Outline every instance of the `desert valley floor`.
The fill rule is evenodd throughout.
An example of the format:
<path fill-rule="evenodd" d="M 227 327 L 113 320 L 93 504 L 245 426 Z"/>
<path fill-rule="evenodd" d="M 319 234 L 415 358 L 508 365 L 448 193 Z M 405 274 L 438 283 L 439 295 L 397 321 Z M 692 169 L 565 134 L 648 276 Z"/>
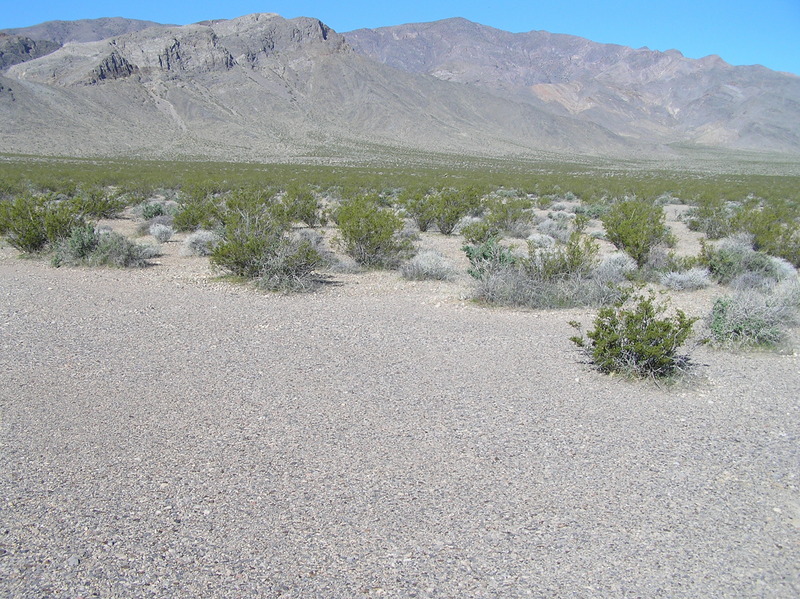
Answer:
<path fill-rule="evenodd" d="M 570 319 L 590 323 L 594 310 L 531 311 L 480 307 L 467 299 L 466 281 L 410 283 L 391 272 L 334 275 L 331 283 L 315 293 L 288 296 L 262 293 L 217 279 L 205 259 L 178 256 L 178 242 L 168 242 L 156 265 L 140 270 L 53 268 L 43 261 L 20 259 L 9 246 L 0 247 L 0 446 L 3 456 L 1 469 L 0 589 L 5 596 L 24 597 L 546 597 L 796 597 L 800 591 L 800 506 L 798 455 L 800 364 L 797 352 L 729 352 L 696 347 L 694 375 L 672 386 L 603 375 L 591 369 L 570 341 Z M 706 295 L 675 294 L 677 303 L 702 308 Z M 437 247 L 455 243 L 430 234 L 422 241 Z"/>

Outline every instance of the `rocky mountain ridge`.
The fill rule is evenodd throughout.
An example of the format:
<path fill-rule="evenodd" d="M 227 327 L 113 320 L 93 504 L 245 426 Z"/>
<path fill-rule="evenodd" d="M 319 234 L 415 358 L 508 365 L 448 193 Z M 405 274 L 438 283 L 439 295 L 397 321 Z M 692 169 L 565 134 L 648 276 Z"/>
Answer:
<path fill-rule="evenodd" d="M 510 34 L 458 19 L 340 35 L 314 18 L 287 19 L 266 13 L 183 26 L 156 25 L 149 22 L 82 24 L 77 29 L 103 35 L 109 26 L 133 30 L 93 41 L 69 43 L 48 54 L 7 67 L 0 75 L 0 151 L 40 154 L 190 157 L 238 160 L 267 160 L 309 157 L 339 158 L 425 152 L 494 157 L 530 157 L 544 154 L 634 157 L 664 157 L 675 153 L 667 144 L 691 143 L 730 148 L 800 153 L 800 79 L 757 68 L 749 70 L 751 80 L 716 58 L 692 62 L 675 52 L 655 53 L 540 32 Z M 729 78 L 703 84 L 708 70 Z M 65 39 L 70 27 L 49 28 Z"/>
<path fill-rule="evenodd" d="M 538 105 L 543 102 L 559 113 L 572 115 L 629 137 L 671 143 L 690 143 L 739 149 L 798 151 L 800 147 L 800 77 L 755 66 L 731 66 L 716 55 L 697 60 L 687 59 L 677 50 L 662 52 L 598 43 L 579 37 L 538 31 L 510 33 L 461 19 L 450 19 L 442 21 L 351 32 L 344 34 L 356 51 L 392 67 L 484 89 Z"/>

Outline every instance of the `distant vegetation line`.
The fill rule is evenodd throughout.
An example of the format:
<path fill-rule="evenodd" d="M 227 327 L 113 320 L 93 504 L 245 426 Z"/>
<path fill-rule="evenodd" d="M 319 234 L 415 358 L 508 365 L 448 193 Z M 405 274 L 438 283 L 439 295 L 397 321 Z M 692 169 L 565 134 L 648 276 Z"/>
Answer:
<path fill-rule="evenodd" d="M 458 166 L 412 166 L 406 167 L 309 165 L 301 164 L 269 164 L 177 161 L 173 162 L 126 159 L 105 159 L 45 158 L 26 156 L 0 155 L 0 195 L 12 195 L 29 190 L 70 194 L 80 187 L 113 186 L 139 194 L 148 194 L 160 189 L 223 191 L 240 188 L 303 185 L 324 189 L 336 189 L 343 195 L 368 191 L 380 193 L 398 189 L 465 188 L 491 189 L 504 188 L 539 195 L 571 193 L 588 202 L 634 196 L 644 199 L 654 199 L 667 195 L 689 203 L 710 199 L 740 200 L 753 196 L 769 200 L 778 199 L 800 203 L 800 176 L 756 174 L 707 174 L 673 170 L 634 168 L 615 168 L 558 162 L 518 163 L 502 161 L 474 164 L 462 161 Z"/>

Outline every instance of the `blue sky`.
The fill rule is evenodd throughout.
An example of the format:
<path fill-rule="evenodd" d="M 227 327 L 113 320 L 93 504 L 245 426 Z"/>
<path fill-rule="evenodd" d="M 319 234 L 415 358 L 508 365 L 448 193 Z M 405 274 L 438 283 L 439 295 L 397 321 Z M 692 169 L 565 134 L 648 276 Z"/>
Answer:
<path fill-rule="evenodd" d="M 68 20 L 114 16 L 151 20 L 163 23 L 185 24 L 214 18 L 231 18 L 255 12 L 276 12 L 285 17 L 308 16 L 318 18 L 339 32 L 365 27 L 375 27 L 436 20 L 456 16 L 510 31 L 544 30 L 581 36 L 595 41 L 662 50 L 676 48 L 692 59 L 715 53 L 732 64 L 761 64 L 770 68 L 800 74 L 800 0 L 723 1 L 713 0 L 574 0 L 564 3 L 547 0 L 508 1 L 428 1 L 410 0 L 388 3 L 377 0 L 343 0 L 328 2 L 308 0 L 257 2 L 246 0 L 230 0 L 226 2 L 199 0 L 187 4 L 152 0 L 108 2 L 85 0 L 63 2 L 28 0 L 21 2 L 7 2 L 0 14 L 0 29 L 27 26 L 50 20 Z"/>

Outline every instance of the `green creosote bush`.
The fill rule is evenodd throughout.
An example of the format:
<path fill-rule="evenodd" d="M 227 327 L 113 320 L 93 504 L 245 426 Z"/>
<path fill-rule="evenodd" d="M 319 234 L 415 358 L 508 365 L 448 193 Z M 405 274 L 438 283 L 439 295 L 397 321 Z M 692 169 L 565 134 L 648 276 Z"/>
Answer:
<path fill-rule="evenodd" d="M 219 204 L 216 200 L 210 198 L 190 199 L 181 204 L 174 217 L 173 224 L 176 230 L 183 232 L 189 232 L 201 229 L 209 230 L 214 229 L 220 225 L 220 217 L 221 209 Z"/>
<path fill-rule="evenodd" d="M 73 200 L 78 210 L 85 218 L 94 219 L 110 219 L 118 217 L 129 203 L 123 195 L 116 194 L 106 189 L 94 187 L 92 188 L 80 189 Z"/>
<path fill-rule="evenodd" d="M 533 219 L 532 208 L 534 203 L 526 197 L 492 197 L 487 203 L 488 215 L 485 220 L 489 225 L 497 229 L 511 233 L 518 237 L 525 237 L 530 231 Z M 525 235 L 520 234 L 525 231 Z"/>
<path fill-rule="evenodd" d="M 718 239 L 732 234 L 734 225 L 734 208 L 733 204 L 720 197 L 703 198 L 698 201 L 697 205 L 688 210 L 684 218 L 688 229 L 704 233 L 710 239 Z"/>
<path fill-rule="evenodd" d="M 373 268 L 395 268 L 413 252 L 413 245 L 410 239 L 402 237 L 404 222 L 393 210 L 380 206 L 376 198 L 372 196 L 362 196 L 342 203 L 334 214 L 339 230 L 338 242 L 343 251 L 350 256 L 360 265 Z"/>
<path fill-rule="evenodd" d="M 433 197 L 422 190 L 414 189 L 409 189 L 402 192 L 399 197 L 399 205 L 404 209 L 406 213 L 414 222 L 417 226 L 420 232 L 426 232 L 434 222 L 436 217 Z"/>
<path fill-rule="evenodd" d="M 319 284 L 319 278 L 315 275 L 315 271 L 324 264 L 323 258 L 310 241 L 301 239 L 288 235 L 277 238 L 271 250 L 262 257 L 259 274 L 254 281 L 256 287 L 272 291 L 299 292 L 314 290 Z"/>
<path fill-rule="evenodd" d="M 323 209 L 317 198 L 311 190 L 305 187 L 294 185 L 288 187 L 281 200 L 275 203 L 273 208 L 276 219 L 295 223 L 300 222 L 304 223 L 309 227 L 325 226 L 327 218 Z"/>
<path fill-rule="evenodd" d="M 235 276 L 253 280 L 257 287 L 270 290 L 293 291 L 306 291 L 315 288 L 318 281 L 313 272 L 322 264 L 322 259 L 311 242 L 292 237 L 287 223 L 274 221 L 268 204 L 250 201 L 254 199 L 241 196 L 227 203 L 224 215 L 224 232 L 222 238 L 211 250 L 211 261 L 213 265 Z"/>
<path fill-rule="evenodd" d="M 764 202 L 760 210 L 753 200 L 746 205 L 742 212 L 740 223 L 742 229 L 752 235 L 754 249 L 789 261 L 795 266 L 800 267 L 800 203 L 791 203 L 785 200 L 774 200 L 769 202 Z"/>
<path fill-rule="evenodd" d="M 655 294 L 651 292 L 619 300 L 612 305 L 601 309 L 594 321 L 594 329 L 586 333 L 588 340 L 581 334 L 570 338 L 576 345 L 584 350 L 599 370 L 608 373 L 620 373 L 644 377 L 668 377 L 688 366 L 688 357 L 677 353 L 688 338 L 697 319 L 688 317 L 683 311 L 677 310 L 673 316 L 666 316 L 667 303 L 657 304 Z M 569 323 L 580 332 L 582 327 L 576 322 Z"/>
<path fill-rule="evenodd" d="M 619 249 L 626 251 L 637 263 L 640 268 L 646 263 L 650 250 L 659 244 L 669 245 L 671 241 L 671 234 L 665 223 L 665 213 L 662 207 L 646 201 L 635 199 L 629 199 L 614 204 L 602 218 L 606 233 L 607 239 Z"/>
<path fill-rule="evenodd" d="M 500 238 L 501 234 L 500 228 L 489 221 L 485 220 L 477 220 L 461 227 L 460 232 L 467 244 L 474 245 L 480 245 L 492 238 Z"/>
<path fill-rule="evenodd" d="M 0 232 L 14 248 L 26 253 L 35 253 L 44 251 L 48 246 L 70 235 L 72 228 L 83 223 L 83 219 L 77 206 L 69 200 L 55 200 L 52 195 L 38 196 L 31 194 L 24 194 L 12 200 L 0 202 Z"/>
<path fill-rule="evenodd" d="M 439 190 L 432 198 L 434 217 L 434 221 L 442 234 L 448 235 L 452 234 L 461 219 L 480 207 L 480 197 L 477 191 L 471 189 L 459 190 L 447 188 Z"/>

